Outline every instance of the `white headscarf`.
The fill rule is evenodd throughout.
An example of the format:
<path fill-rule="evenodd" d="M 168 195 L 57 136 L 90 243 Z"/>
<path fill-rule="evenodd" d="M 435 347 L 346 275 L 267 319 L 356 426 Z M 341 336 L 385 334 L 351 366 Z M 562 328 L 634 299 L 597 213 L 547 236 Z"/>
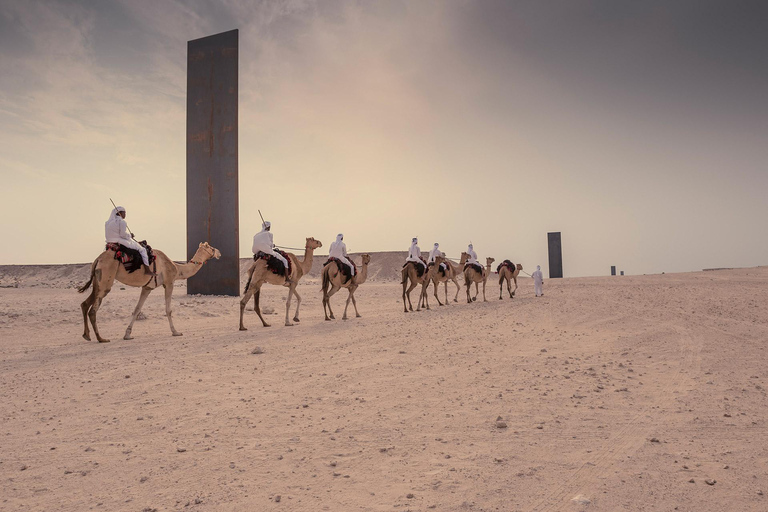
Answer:
<path fill-rule="evenodd" d="M 537 265 L 537 271 L 540 271 L 540 265 Z"/>
<path fill-rule="evenodd" d="M 124 212 L 126 211 L 124 207 L 120 206 L 116 206 L 112 211 L 109 218 L 107 219 L 107 223 L 108 222 L 114 219 L 116 215 L 120 212 Z"/>
<path fill-rule="evenodd" d="M 339 242 L 343 240 L 343 234 L 339 233 L 336 238 L 336 241 Z"/>

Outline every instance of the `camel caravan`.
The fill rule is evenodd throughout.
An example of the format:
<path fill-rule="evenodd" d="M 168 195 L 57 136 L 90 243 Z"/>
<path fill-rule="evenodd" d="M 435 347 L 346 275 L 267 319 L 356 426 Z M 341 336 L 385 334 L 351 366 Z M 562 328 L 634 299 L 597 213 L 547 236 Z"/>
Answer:
<path fill-rule="evenodd" d="M 90 279 L 77 290 L 82 293 L 92 287 L 91 293 L 81 304 L 84 328 L 83 338 L 90 341 L 89 320 L 98 343 L 106 343 L 110 341 L 100 335 L 96 318 L 99 308 L 115 282 L 141 289 L 139 299 L 123 338 L 130 341 L 133 327 L 149 294 L 162 285 L 165 296 L 165 312 L 173 336 L 182 336 L 173 325 L 171 302 L 175 281 L 192 278 L 208 261 L 222 257 L 220 251 L 203 241 L 194 255 L 187 263 L 178 263 L 171 260 L 162 252 L 151 248 L 145 241 L 137 242 L 125 223 L 126 210 L 116 205 L 105 225 L 106 247 L 91 265 Z M 299 311 L 302 299 L 297 290 L 301 278 L 311 272 L 315 250 L 324 245 L 313 237 L 306 238 L 303 257 L 301 261 L 296 254 L 282 251 L 274 245 L 270 222 L 264 221 L 260 232 L 255 235 L 252 249 L 254 254 L 253 261 L 247 271 L 247 280 L 240 301 L 239 330 L 246 331 L 243 314 L 252 298 L 253 308 L 265 328 L 270 326 L 263 317 L 260 305 L 261 285 L 268 284 L 288 288 L 285 309 L 285 327 L 299 322 Z M 410 292 L 421 285 L 416 311 L 429 308 L 428 289 L 432 283 L 434 298 L 440 306 L 449 304 L 448 283 L 452 282 L 456 289 L 452 302 L 457 302 L 461 286 L 457 278 L 463 275 L 468 303 L 476 302 L 481 282 L 486 303 L 485 289 L 494 259 L 487 257 L 485 268 L 479 264 L 472 244 L 462 253 L 458 265 L 449 260 L 436 242 L 427 259 L 423 258 L 415 237 L 401 272 L 402 295 L 404 312 L 413 311 Z M 326 322 L 335 319 L 330 302 L 331 297 L 344 287 L 348 293 L 342 319 L 347 320 L 348 307 L 352 303 L 356 318 L 360 317 L 354 293 L 367 279 L 371 255 L 362 253 L 360 268 L 348 256 L 343 234 L 339 234 L 329 248 L 329 254 L 321 273 L 322 304 Z M 499 276 L 500 297 L 502 301 L 504 282 L 511 299 L 518 289 L 517 278 L 523 267 L 505 259 L 496 269 Z M 296 309 L 291 322 L 290 318 L 291 300 L 296 297 Z M 438 291 L 441 284 L 444 288 L 444 303 L 439 299 Z M 471 287 L 474 282 L 476 292 L 471 296 Z M 538 270 L 534 276 L 542 279 Z"/>

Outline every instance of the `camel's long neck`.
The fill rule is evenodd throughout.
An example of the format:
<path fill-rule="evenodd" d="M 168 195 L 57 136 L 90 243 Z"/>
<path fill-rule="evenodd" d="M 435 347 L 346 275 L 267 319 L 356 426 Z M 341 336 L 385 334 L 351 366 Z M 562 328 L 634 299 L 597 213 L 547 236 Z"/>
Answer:
<path fill-rule="evenodd" d="M 303 275 L 308 275 L 311 270 L 313 263 L 313 256 L 314 248 L 305 247 L 304 259 L 300 263 L 303 273 Z"/>
<path fill-rule="evenodd" d="M 361 269 L 358 273 L 356 277 L 356 284 L 360 285 L 360 284 L 364 283 L 367 279 L 368 269 L 368 264 L 366 263 L 364 264 L 363 264 Z"/>
<path fill-rule="evenodd" d="M 202 268 L 203 264 L 193 263 L 191 261 L 187 263 L 181 264 L 174 263 L 177 269 L 177 274 L 174 280 L 184 280 L 189 278 L 196 274 Z"/>

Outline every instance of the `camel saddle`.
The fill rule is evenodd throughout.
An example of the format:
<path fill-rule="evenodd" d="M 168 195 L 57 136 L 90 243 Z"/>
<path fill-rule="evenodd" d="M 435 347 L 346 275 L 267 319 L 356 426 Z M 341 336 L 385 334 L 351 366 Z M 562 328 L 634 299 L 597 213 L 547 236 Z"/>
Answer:
<path fill-rule="evenodd" d="M 502 263 L 497 266 L 497 268 L 496 272 L 499 273 L 503 267 L 507 266 L 511 273 L 514 273 L 516 269 L 515 263 L 514 265 L 510 260 L 504 260 Z"/>
<path fill-rule="evenodd" d="M 412 261 L 407 261 L 404 265 L 403 263 L 403 268 L 405 268 L 409 263 L 413 263 L 416 266 L 417 276 L 421 278 L 428 266 L 426 262 L 423 258 L 420 258 L 422 265 L 416 265 L 416 262 Z"/>
<path fill-rule="evenodd" d="M 346 277 L 345 281 L 351 279 L 352 275 L 351 274 L 351 269 L 343 262 L 337 258 L 333 257 L 329 257 L 329 259 L 323 264 L 323 268 L 332 262 L 335 262 L 340 273 L 341 273 Z M 355 274 L 357 274 L 357 268 L 355 264 L 352 260 L 349 260 L 352 264 L 355 270 Z"/>
<path fill-rule="evenodd" d="M 475 264 L 470 263 L 466 263 L 464 267 L 464 271 L 465 270 L 470 266 L 477 272 L 481 274 L 483 273 L 483 268 L 480 264 L 474 263 Z"/>
<path fill-rule="evenodd" d="M 439 268 L 438 271 L 438 272 L 444 276 L 446 275 L 446 268 L 447 268 L 445 263 L 441 263 Z M 428 269 L 436 264 L 434 263 L 436 262 L 432 262 L 427 265 L 427 267 Z"/>
<path fill-rule="evenodd" d="M 282 261 L 274 256 L 260 251 L 255 254 L 253 258 L 255 261 L 262 259 L 266 261 L 268 270 L 277 275 L 288 278 L 291 274 L 292 269 L 291 266 L 291 260 L 286 252 L 280 250 L 275 248 L 274 251 L 278 253 L 284 257 L 288 263 L 288 267 L 286 268 Z"/>
<path fill-rule="evenodd" d="M 142 268 L 143 262 L 140 254 L 137 250 L 130 248 L 118 243 L 107 243 L 105 250 L 115 252 L 114 258 L 122 263 L 126 271 L 130 273 Z M 137 242 L 146 249 L 148 260 L 150 265 L 154 262 L 156 258 L 151 247 L 147 244 L 146 240 Z"/>

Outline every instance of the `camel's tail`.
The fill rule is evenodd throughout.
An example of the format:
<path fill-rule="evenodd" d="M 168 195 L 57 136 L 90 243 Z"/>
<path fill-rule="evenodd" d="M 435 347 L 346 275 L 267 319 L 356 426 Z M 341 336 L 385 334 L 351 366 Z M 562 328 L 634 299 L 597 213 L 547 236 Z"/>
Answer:
<path fill-rule="evenodd" d="M 95 269 L 97 261 L 96 259 L 92 264 L 90 278 L 82 287 L 78 288 L 78 293 L 82 293 L 86 291 L 91 285 L 93 281 L 95 273 Z"/>

